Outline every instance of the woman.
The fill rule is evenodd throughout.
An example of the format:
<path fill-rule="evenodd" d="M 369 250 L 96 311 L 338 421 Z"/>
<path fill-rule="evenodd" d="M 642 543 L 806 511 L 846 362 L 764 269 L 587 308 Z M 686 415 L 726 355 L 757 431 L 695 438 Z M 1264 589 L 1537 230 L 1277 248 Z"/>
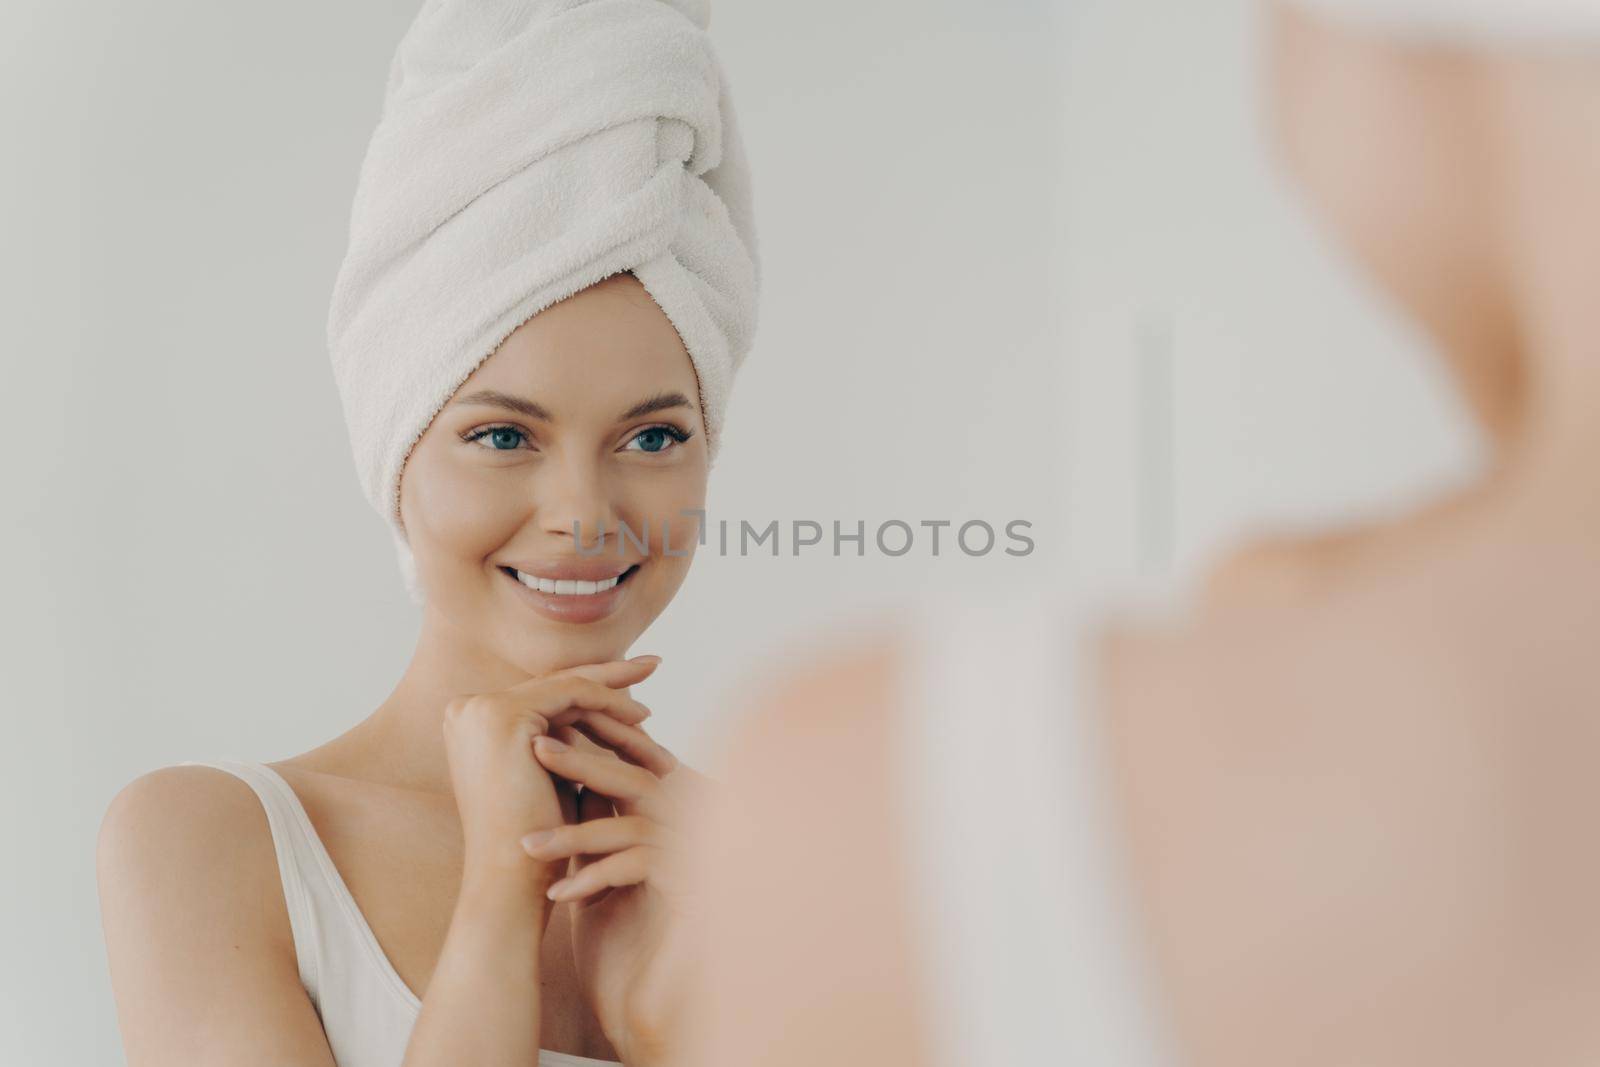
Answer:
<path fill-rule="evenodd" d="M 846 1033 L 853 1062 L 911 1064 L 1463 1065 L 1596 1063 L 1600 960 L 1593 916 L 1600 874 L 1592 843 L 1600 736 L 1600 515 L 1594 483 L 1600 433 L 1600 7 L 1589 3 L 1322 3 L 1320 12 L 1280 3 L 1271 8 L 1272 95 L 1282 153 L 1321 216 L 1392 299 L 1430 333 L 1494 450 L 1488 474 L 1468 491 L 1385 524 L 1250 547 L 1219 566 L 1200 602 L 1165 621 L 1117 622 L 1060 594 L 968 601 L 934 593 L 875 646 L 798 674 L 729 746 L 727 784 L 742 800 L 703 842 L 715 929 L 707 974 L 725 1026 L 709 1027 L 698 1065 L 747 1063 L 754 1047 L 767 1067 L 825 1061 Z M 816 789 L 815 767 L 850 789 Z"/>
<path fill-rule="evenodd" d="M 747 174 L 728 96 L 698 3 L 429 0 L 397 50 L 381 120 L 365 160 L 329 320 L 330 347 L 364 492 L 390 526 L 408 588 L 424 609 L 418 646 L 392 694 L 355 728 L 308 752 L 269 764 L 227 760 L 160 768 L 124 787 L 104 817 L 98 855 L 104 927 L 128 1062 L 422 1067 L 471 1063 L 655 1065 L 676 1047 L 677 999 L 693 966 L 676 872 L 683 803 L 702 783 L 638 726 L 649 713 L 628 691 L 656 670 L 658 657 L 623 658 L 682 583 L 699 533 L 691 513 L 702 507 L 729 383 L 753 335 L 758 283 Z"/>

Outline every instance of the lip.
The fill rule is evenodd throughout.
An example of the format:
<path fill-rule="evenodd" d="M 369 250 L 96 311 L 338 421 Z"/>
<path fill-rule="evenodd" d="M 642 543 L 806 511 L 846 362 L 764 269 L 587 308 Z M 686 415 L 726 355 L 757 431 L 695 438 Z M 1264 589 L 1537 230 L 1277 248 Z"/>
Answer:
<path fill-rule="evenodd" d="M 553 621 L 565 623 L 586 624 L 596 622 L 613 614 L 628 596 L 637 568 L 630 566 L 626 578 L 605 592 L 587 595 L 567 595 L 543 593 L 526 585 L 503 565 L 496 568 L 498 573 L 514 587 L 514 592 L 543 616 Z M 575 578 L 579 580 L 597 581 L 618 573 L 613 565 L 607 565 L 609 572 L 593 578 Z M 548 572 L 525 572 L 538 573 L 540 577 L 556 577 Z"/>

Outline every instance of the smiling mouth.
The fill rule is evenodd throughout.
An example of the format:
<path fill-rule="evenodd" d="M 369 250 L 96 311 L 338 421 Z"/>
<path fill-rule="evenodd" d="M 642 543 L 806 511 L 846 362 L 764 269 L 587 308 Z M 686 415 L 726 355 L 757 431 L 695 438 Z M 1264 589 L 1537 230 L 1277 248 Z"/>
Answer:
<path fill-rule="evenodd" d="M 522 584 L 538 592 L 560 596 L 585 597 L 605 593 L 628 580 L 640 566 L 634 563 L 618 576 L 600 581 L 589 581 L 569 579 L 546 579 L 522 572 L 510 567 L 500 566 L 502 571 Z"/>

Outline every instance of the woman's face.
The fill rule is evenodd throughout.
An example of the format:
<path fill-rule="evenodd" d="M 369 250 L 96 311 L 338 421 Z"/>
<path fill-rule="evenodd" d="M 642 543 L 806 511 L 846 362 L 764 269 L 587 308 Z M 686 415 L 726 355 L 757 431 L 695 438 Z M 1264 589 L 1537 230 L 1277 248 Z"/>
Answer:
<path fill-rule="evenodd" d="M 687 572 L 701 523 L 691 512 L 704 507 L 708 462 L 695 370 L 675 328 L 636 278 L 615 275 L 537 314 L 518 329 L 462 384 L 426 431 L 406 461 L 401 480 L 401 515 L 429 606 L 507 660 L 535 671 L 619 657 L 668 604 Z"/>

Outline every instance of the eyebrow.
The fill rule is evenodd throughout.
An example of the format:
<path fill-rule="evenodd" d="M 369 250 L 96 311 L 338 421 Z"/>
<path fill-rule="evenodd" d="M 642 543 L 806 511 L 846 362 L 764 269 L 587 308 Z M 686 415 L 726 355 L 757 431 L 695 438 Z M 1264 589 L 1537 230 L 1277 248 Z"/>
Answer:
<path fill-rule="evenodd" d="M 656 394 L 638 403 L 619 416 L 618 421 L 624 421 L 636 418 L 662 410 L 681 407 L 692 409 L 693 405 L 681 392 L 666 392 Z"/>
<path fill-rule="evenodd" d="M 494 389 L 482 389 L 459 398 L 456 403 L 463 405 L 469 404 L 500 407 L 514 411 L 531 418 L 549 422 L 555 421 L 553 416 L 546 408 L 531 400 Z M 624 421 L 662 410 L 679 407 L 692 408 L 692 404 L 682 392 L 665 392 L 656 394 L 640 402 L 618 416 L 617 421 Z"/>
<path fill-rule="evenodd" d="M 481 389 L 458 399 L 457 403 L 461 405 L 476 405 L 502 407 L 519 413 L 531 418 L 547 421 L 554 421 L 548 410 L 533 401 L 492 389 Z"/>

